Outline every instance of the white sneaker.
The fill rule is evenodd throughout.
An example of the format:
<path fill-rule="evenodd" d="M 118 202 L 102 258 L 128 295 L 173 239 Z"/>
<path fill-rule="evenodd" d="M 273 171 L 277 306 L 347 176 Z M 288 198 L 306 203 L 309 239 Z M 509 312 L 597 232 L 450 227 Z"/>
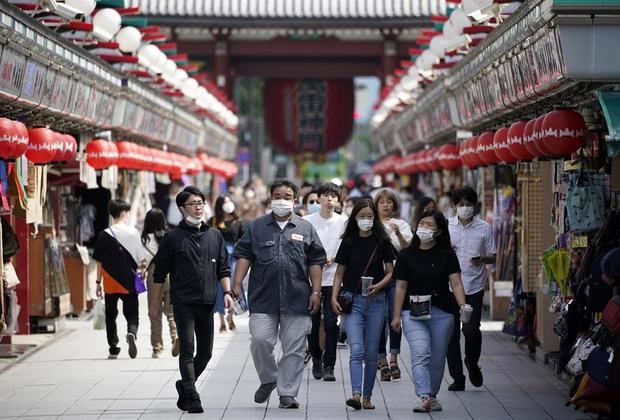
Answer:
<path fill-rule="evenodd" d="M 430 411 L 442 411 L 442 407 L 438 400 L 435 398 L 431 398 Z"/>
<path fill-rule="evenodd" d="M 417 405 L 413 408 L 413 412 L 420 413 L 426 413 L 431 411 L 431 407 L 432 405 L 433 399 L 429 397 L 421 397 Z"/>

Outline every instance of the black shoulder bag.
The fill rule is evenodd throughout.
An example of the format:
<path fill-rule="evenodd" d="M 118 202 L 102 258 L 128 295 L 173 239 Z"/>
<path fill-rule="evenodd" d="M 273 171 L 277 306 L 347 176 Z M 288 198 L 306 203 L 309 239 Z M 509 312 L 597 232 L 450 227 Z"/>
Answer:
<path fill-rule="evenodd" d="M 341 308 L 343 314 L 347 314 L 351 313 L 353 304 L 353 298 L 352 294 L 341 290 L 337 296 L 337 301 Z M 360 287 L 361 283 L 361 277 L 365 276 L 370 265 L 376 253 L 379 244 L 377 243 L 365 268 L 361 276 L 355 289 L 356 291 Z"/>

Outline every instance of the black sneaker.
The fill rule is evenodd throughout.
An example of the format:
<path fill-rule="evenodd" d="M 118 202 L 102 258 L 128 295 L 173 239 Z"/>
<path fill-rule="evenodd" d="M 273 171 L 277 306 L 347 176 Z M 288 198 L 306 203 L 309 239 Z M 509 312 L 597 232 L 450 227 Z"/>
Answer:
<path fill-rule="evenodd" d="M 187 408 L 188 413 L 201 413 L 205 412 L 201 404 L 201 400 L 199 399 L 193 399 L 189 401 L 188 406 L 188 410 Z"/>
<path fill-rule="evenodd" d="M 290 409 L 297 409 L 299 408 L 299 404 L 294 397 L 288 396 L 280 396 L 279 400 L 280 398 L 279 408 Z"/>
<path fill-rule="evenodd" d="M 136 336 L 132 333 L 128 333 L 126 337 L 126 338 L 128 345 L 128 351 L 130 358 L 134 359 L 137 355 Z"/>
<path fill-rule="evenodd" d="M 188 409 L 188 403 L 187 399 L 185 395 L 184 386 L 183 388 L 182 380 L 177 380 L 175 383 L 175 387 L 177 391 L 178 395 L 177 406 L 180 410 L 185 411 L 189 410 Z"/>
<path fill-rule="evenodd" d="M 257 403 L 262 403 L 266 402 L 269 398 L 272 391 L 276 388 L 277 384 L 277 382 L 271 382 L 273 383 L 261 384 L 260 386 L 255 393 L 254 397 L 254 401 Z"/>
<path fill-rule="evenodd" d="M 461 380 L 456 380 L 451 384 L 448 386 L 448 390 L 451 391 L 464 391 L 465 389 L 465 380 L 464 378 Z"/>
<path fill-rule="evenodd" d="M 323 370 L 323 380 L 325 381 L 332 382 L 336 380 L 334 373 L 334 368 L 332 367 L 325 367 Z"/>
<path fill-rule="evenodd" d="M 320 359 L 313 358 L 312 374 L 314 378 L 318 380 L 322 378 L 324 373 L 323 370 L 322 364 Z"/>
<path fill-rule="evenodd" d="M 469 377 L 470 382 L 476 387 L 481 387 L 483 384 L 483 376 L 480 368 L 477 364 L 469 363 L 465 358 L 465 365 L 468 369 Z"/>

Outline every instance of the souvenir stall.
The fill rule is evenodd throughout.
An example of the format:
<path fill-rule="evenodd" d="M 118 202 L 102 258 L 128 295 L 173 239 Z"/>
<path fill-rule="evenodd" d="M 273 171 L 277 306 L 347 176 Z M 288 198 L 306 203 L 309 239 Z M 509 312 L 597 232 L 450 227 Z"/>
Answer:
<path fill-rule="evenodd" d="M 198 81 L 188 75 L 196 73 L 170 43 L 141 17 L 137 8 L 124 8 L 124 1 L 88 1 L 67 4 L 47 1 L 0 3 L 0 186 L 3 221 L 15 231 L 19 249 L 11 259 L 18 285 L 13 284 L 18 310 L 7 308 L 15 299 L 2 303 L 2 327 L 1 334 L 59 330 L 67 314 L 78 315 L 87 308 L 92 294 L 88 281 L 93 265 L 86 247 L 108 223 L 106 205 L 111 197 L 123 197 L 131 202 L 136 212 L 131 216 L 137 225 L 151 205 L 156 177 L 164 182 L 183 176 L 193 177 L 207 169 L 196 155 L 199 150 L 205 152 L 218 163 L 216 170 L 225 177 L 235 176 L 236 168 L 226 160 L 235 156 L 237 119 L 231 103 L 207 80 Z M 3 342 L 10 342 L 10 336 L 2 335 Z"/>
<path fill-rule="evenodd" d="M 511 8 L 504 4 L 460 3 L 444 23 L 442 31 L 433 35 L 412 57 L 413 66 L 385 92 L 373 120 L 378 138 L 384 139 L 383 149 L 388 153 L 400 150 L 403 143 L 410 150 L 424 150 L 457 140 L 465 183 L 477 187 L 483 206 L 483 216 L 491 213 L 498 243 L 498 258 L 490 288 L 495 298 L 511 289 L 520 302 L 513 302 L 509 332 L 524 337 L 533 352 L 538 344 L 544 356 L 552 355 L 561 348 L 572 354 L 577 332 L 561 343 L 553 328 L 555 321 L 578 296 L 573 284 L 580 285 L 584 291 L 591 288 L 582 279 L 590 277 L 592 251 L 600 241 L 611 244 L 601 221 L 614 215 L 615 197 L 613 192 L 614 160 L 605 159 L 618 143 L 617 121 L 611 121 L 618 111 L 616 91 L 620 76 L 620 59 L 605 53 L 615 35 L 620 35 L 617 18 L 607 16 L 615 6 L 604 1 L 585 15 L 579 2 L 531 0 Z M 584 324 L 576 330 L 588 329 L 600 314 L 586 311 Z M 579 322 L 584 320 L 583 311 L 569 311 Z M 473 35 L 483 33 L 476 46 L 472 48 Z"/>

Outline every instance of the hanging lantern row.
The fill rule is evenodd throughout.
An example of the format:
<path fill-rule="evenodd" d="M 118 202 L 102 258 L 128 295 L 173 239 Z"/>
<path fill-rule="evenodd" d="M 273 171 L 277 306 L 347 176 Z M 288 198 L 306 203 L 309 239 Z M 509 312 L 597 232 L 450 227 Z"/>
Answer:
<path fill-rule="evenodd" d="M 570 110 L 555 110 L 532 120 L 516 122 L 509 127 L 503 127 L 493 132 L 485 132 L 465 140 L 460 145 L 448 144 L 408 155 L 401 159 L 391 155 L 373 166 L 373 172 L 379 174 L 394 172 L 401 174 L 407 174 L 445 169 L 453 170 L 463 166 L 472 169 L 483 166 L 546 158 L 569 156 L 577 151 L 583 144 L 586 127 L 584 119 L 578 112 Z"/>
<path fill-rule="evenodd" d="M 88 143 L 85 150 L 87 164 L 97 170 L 106 169 L 115 164 L 121 169 L 149 171 L 159 173 L 169 173 L 173 179 L 179 179 L 183 174 L 196 175 L 204 171 L 212 173 L 228 178 L 235 176 L 237 172 L 237 167 L 234 163 L 207 156 L 204 152 L 194 158 L 175 153 L 147 147 L 126 141 L 112 142 L 100 139 L 95 139 Z"/>
<path fill-rule="evenodd" d="M 23 123 L 5 118 L 0 118 L 0 158 L 5 161 L 13 161 L 25 154 L 26 158 L 33 163 L 42 165 L 57 162 L 65 162 L 71 160 L 75 157 L 77 150 L 77 142 L 73 136 L 56 132 L 50 129 L 44 127 L 28 129 Z"/>
<path fill-rule="evenodd" d="M 466 140 L 461 144 L 460 153 L 461 160 L 465 166 L 471 169 L 481 166 L 503 163 L 513 163 L 519 161 L 530 161 L 536 158 L 540 159 L 558 157 L 569 156 L 577 151 L 583 144 L 586 127 L 584 119 L 578 112 L 570 110 L 555 110 L 532 120 L 516 122 L 509 127 L 503 127 L 494 132 L 486 132 Z"/>

